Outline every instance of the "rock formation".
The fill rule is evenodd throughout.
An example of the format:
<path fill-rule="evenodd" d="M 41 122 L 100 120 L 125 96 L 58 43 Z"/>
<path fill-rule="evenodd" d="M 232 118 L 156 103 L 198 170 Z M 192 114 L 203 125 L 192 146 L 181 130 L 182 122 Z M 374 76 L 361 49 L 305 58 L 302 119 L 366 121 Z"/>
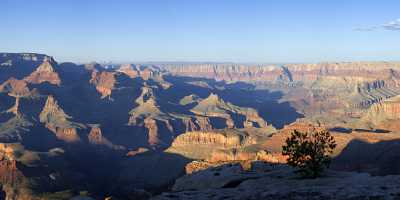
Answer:
<path fill-rule="evenodd" d="M 129 151 L 126 155 L 129 157 L 132 157 L 137 155 L 140 154 L 144 153 L 149 151 L 149 149 L 141 147 L 137 148 L 139 149 Z"/>
<path fill-rule="evenodd" d="M 197 103 L 202 100 L 196 95 L 192 94 L 184 97 L 179 101 L 180 105 L 184 105 L 182 106 L 188 105 L 193 103 Z"/>
<path fill-rule="evenodd" d="M 54 66 L 58 64 L 51 58 L 44 60 L 44 62 L 33 72 L 27 77 L 25 79 L 27 82 L 35 84 L 39 84 L 44 82 L 48 82 L 55 85 L 60 85 L 61 81 L 57 72 L 55 71 Z"/>
<path fill-rule="evenodd" d="M 56 134 L 57 138 L 58 138 L 67 142 L 76 142 L 81 141 L 77 133 L 77 128 L 81 127 L 79 124 L 69 121 L 70 117 L 62 110 L 53 96 L 48 96 L 45 105 L 42 110 L 39 117 L 40 118 L 40 122 L 45 124 L 46 128 L 47 128 L 51 131 Z"/>
<path fill-rule="evenodd" d="M 115 145 L 106 138 L 103 136 L 102 131 L 99 125 L 97 124 L 90 124 L 91 128 L 88 138 L 89 143 L 96 145 L 103 145 L 109 148 L 120 150 L 125 148 L 123 146 Z"/>
<path fill-rule="evenodd" d="M 227 103 L 216 94 L 210 94 L 210 96 L 200 101 L 191 111 L 197 115 L 201 116 L 212 117 L 218 117 L 222 118 L 226 120 L 226 126 L 229 128 L 234 128 L 235 124 L 233 120 L 233 115 L 242 115 L 246 117 L 246 121 L 241 123 L 246 123 L 246 126 L 254 126 L 253 125 L 260 127 L 266 127 L 266 122 L 260 117 L 259 117 L 258 113 L 255 109 L 249 108 L 242 108 L 234 105 L 230 103 Z"/>
<path fill-rule="evenodd" d="M 114 75 L 114 73 L 110 72 L 102 71 L 104 72 L 97 72 L 95 69 L 92 73 L 92 77 L 90 81 L 90 83 L 94 84 L 96 86 L 96 90 L 102 95 L 101 98 L 110 97 L 115 85 L 116 81 Z"/>
<path fill-rule="evenodd" d="M 281 199 L 368 199 L 372 198 L 385 199 L 394 199 L 400 193 L 396 185 L 400 184 L 398 176 L 371 176 L 365 173 L 328 171 L 325 176 L 314 179 L 299 179 L 294 170 L 285 166 L 273 165 L 265 163 L 254 162 L 249 170 L 245 170 L 238 164 L 228 164 L 214 167 L 188 175 L 182 177 L 175 182 L 172 192 L 165 193 L 151 199 L 157 200 L 180 199 Z"/>
<path fill-rule="evenodd" d="M 131 64 L 124 64 L 123 66 L 122 64 L 118 70 L 118 72 L 124 73 L 125 74 L 131 78 L 135 78 L 139 76 L 139 72 L 136 68 L 135 70 Z"/>
<path fill-rule="evenodd" d="M 239 131 L 234 129 L 227 129 L 225 130 L 218 130 L 203 132 L 189 132 L 182 134 L 175 138 L 170 148 L 165 151 L 167 152 L 179 154 L 192 159 L 201 160 L 206 160 L 212 163 L 237 160 L 259 160 L 270 159 L 269 155 L 263 155 L 269 153 L 264 151 L 263 141 L 267 140 L 267 134 L 259 134 L 252 130 L 243 130 Z M 246 148 L 251 146 L 253 148 Z"/>
<path fill-rule="evenodd" d="M 2 84 L 0 86 L 0 92 L 7 92 L 8 94 L 9 95 L 15 97 L 26 97 L 30 95 L 31 93 L 31 92 L 28 87 L 26 82 L 23 80 L 19 80 L 14 78 L 10 78 Z"/>
<path fill-rule="evenodd" d="M 375 122 L 379 122 L 387 120 L 399 120 L 400 118 L 400 96 L 395 96 L 397 97 L 390 98 L 384 101 L 375 104 L 371 106 L 367 112 L 367 113 L 366 117 L 371 120 Z"/>
<path fill-rule="evenodd" d="M 162 144 L 162 142 L 159 138 L 160 131 L 159 130 L 159 124 L 163 124 L 169 132 L 173 132 L 173 128 L 169 121 L 173 118 L 173 117 L 165 113 L 160 110 L 158 105 L 152 89 L 147 86 L 143 86 L 141 95 L 134 101 L 139 105 L 133 109 L 129 112 L 130 116 L 129 120 L 128 125 L 134 126 L 136 125 L 145 127 L 147 131 L 149 145 L 154 147 Z"/>

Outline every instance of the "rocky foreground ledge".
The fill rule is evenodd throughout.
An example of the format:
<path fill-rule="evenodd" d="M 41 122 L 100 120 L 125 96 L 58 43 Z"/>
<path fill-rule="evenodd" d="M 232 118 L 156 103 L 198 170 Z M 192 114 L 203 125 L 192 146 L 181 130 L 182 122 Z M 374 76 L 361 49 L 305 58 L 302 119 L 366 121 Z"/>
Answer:
<path fill-rule="evenodd" d="M 243 200 L 274 199 L 349 199 L 353 200 L 364 199 L 400 199 L 400 176 L 396 175 L 384 176 L 371 176 L 366 173 L 343 172 L 333 171 L 326 171 L 322 177 L 315 179 L 300 179 L 293 169 L 284 165 L 270 164 L 259 162 L 251 163 L 250 169 L 245 170 L 240 163 L 234 164 L 228 164 L 189 174 L 177 180 L 171 192 L 161 194 L 153 198 L 155 200 L 198 199 L 210 199 L 214 200 L 231 199 Z"/>

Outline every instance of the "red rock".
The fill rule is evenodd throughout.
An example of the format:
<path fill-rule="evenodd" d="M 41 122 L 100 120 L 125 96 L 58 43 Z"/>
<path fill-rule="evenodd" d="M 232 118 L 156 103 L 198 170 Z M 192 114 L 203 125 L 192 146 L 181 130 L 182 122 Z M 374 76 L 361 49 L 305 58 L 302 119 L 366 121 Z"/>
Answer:
<path fill-rule="evenodd" d="M 27 82 L 35 84 L 39 84 L 44 82 L 48 82 L 52 84 L 59 85 L 61 84 L 61 81 L 58 74 L 57 73 L 54 69 L 54 67 L 52 66 L 56 64 L 54 60 L 50 59 L 51 60 L 47 59 L 32 73 L 27 77 L 25 79 Z"/>
<path fill-rule="evenodd" d="M 102 95 L 101 98 L 110 97 L 115 85 L 116 81 L 114 75 L 114 73 L 110 72 L 104 72 L 106 71 L 101 72 L 93 71 L 92 73 L 92 77 L 90 81 L 90 83 L 94 84 L 96 86 L 96 90 Z"/>

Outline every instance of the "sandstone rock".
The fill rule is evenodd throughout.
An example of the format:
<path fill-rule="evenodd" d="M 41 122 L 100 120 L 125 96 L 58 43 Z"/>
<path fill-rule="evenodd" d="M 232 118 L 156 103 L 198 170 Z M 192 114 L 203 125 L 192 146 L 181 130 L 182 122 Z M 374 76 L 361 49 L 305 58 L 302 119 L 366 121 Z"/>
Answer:
<path fill-rule="evenodd" d="M 374 104 L 367 112 L 365 117 L 366 119 L 364 120 L 369 120 L 374 122 L 377 123 L 387 120 L 395 120 L 400 119 L 400 96 L 397 96 L 386 100 L 385 101 Z"/>
<path fill-rule="evenodd" d="M 96 90 L 102 95 L 101 98 L 110 97 L 115 85 L 116 81 L 114 75 L 114 73 L 110 72 L 102 71 L 104 72 L 97 72 L 95 69 L 92 73 L 92 77 L 90 81 L 90 83 L 94 84 L 96 86 Z"/>
<path fill-rule="evenodd" d="M 198 102 L 201 100 L 197 95 L 192 94 L 187 96 L 186 96 L 181 99 L 179 103 L 184 106 L 187 105 Z"/>
<path fill-rule="evenodd" d="M 215 162 L 233 160 L 240 160 L 257 159 L 257 152 L 258 147 L 253 147 L 254 152 L 241 151 L 248 146 L 255 145 L 257 144 L 257 136 L 253 137 L 247 133 L 231 129 L 225 130 L 218 130 L 204 132 L 198 131 L 184 133 L 175 138 L 170 147 L 165 152 L 176 153 L 192 159 L 200 159 Z"/>
<path fill-rule="evenodd" d="M 40 118 L 40 122 L 45 124 L 46 128 L 55 133 L 58 139 L 63 140 L 67 142 L 76 142 L 81 141 L 77 133 L 76 129 L 81 127 L 82 125 L 69 121 L 70 117 L 62 110 L 53 96 L 48 96 L 45 105 L 42 110 L 39 117 Z"/>
<path fill-rule="evenodd" d="M 102 131 L 99 124 L 90 124 L 91 128 L 88 138 L 89 143 L 96 145 L 103 145 L 109 148 L 115 149 L 118 150 L 125 149 L 124 147 L 119 145 L 115 145 L 106 138 L 103 136 Z"/>
<path fill-rule="evenodd" d="M 138 149 L 129 151 L 126 155 L 129 157 L 132 157 L 137 155 L 140 154 L 144 153 L 149 151 L 149 149 L 141 147 L 139 148 Z"/>
<path fill-rule="evenodd" d="M 46 127 L 50 130 L 56 134 L 57 138 L 66 142 L 74 143 L 75 142 L 79 142 L 80 140 L 80 138 L 77 132 L 76 128 L 61 127 L 57 127 L 53 125 L 49 124 Z"/>
<path fill-rule="evenodd" d="M 195 115 L 197 125 L 198 125 L 200 131 L 211 131 L 213 128 L 208 117 L 196 116 Z"/>
<path fill-rule="evenodd" d="M 234 122 L 231 115 L 235 114 L 242 115 L 246 117 L 247 124 L 254 123 L 258 125 L 256 126 L 262 127 L 266 127 L 266 122 L 258 115 L 257 111 L 251 108 L 242 108 L 234 105 L 230 103 L 227 103 L 216 94 L 210 94 L 207 98 L 200 101 L 191 111 L 197 115 L 201 116 L 212 117 L 217 117 L 222 118 L 226 120 L 226 126 L 229 128 L 234 128 L 235 126 Z"/>
<path fill-rule="evenodd" d="M 151 118 L 146 118 L 144 121 L 144 125 L 147 129 L 148 131 L 148 142 L 151 146 L 155 146 L 159 144 L 160 144 L 160 142 L 158 134 L 158 127 L 155 120 Z"/>
<path fill-rule="evenodd" d="M 54 69 L 54 65 L 56 65 L 56 62 L 52 59 L 47 59 L 32 73 L 27 77 L 25 79 L 27 82 L 35 84 L 39 84 L 44 82 L 48 82 L 55 85 L 60 85 L 61 83 L 61 81 L 58 74 Z"/>

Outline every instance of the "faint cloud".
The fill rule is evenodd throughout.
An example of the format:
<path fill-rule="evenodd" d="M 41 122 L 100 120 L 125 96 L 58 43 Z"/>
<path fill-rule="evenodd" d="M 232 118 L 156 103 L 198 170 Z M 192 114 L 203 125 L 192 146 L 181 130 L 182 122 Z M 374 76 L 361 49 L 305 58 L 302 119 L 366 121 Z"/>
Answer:
<path fill-rule="evenodd" d="M 386 24 L 382 25 L 383 28 L 387 30 L 398 31 L 400 31 L 400 19 L 397 19 L 397 20 L 389 22 Z"/>
<path fill-rule="evenodd" d="M 384 30 L 396 31 L 400 31 L 400 19 L 396 19 L 398 20 L 391 21 L 385 24 L 377 26 L 365 27 L 360 28 L 356 28 L 353 30 L 358 31 L 367 32 L 379 30 L 383 29 Z"/>
<path fill-rule="evenodd" d="M 375 27 L 371 27 L 357 28 L 353 29 L 356 31 L 360 31 L 365 32 L 374 31 L 378 29 L 378 27 L 374 26 Z"/>

